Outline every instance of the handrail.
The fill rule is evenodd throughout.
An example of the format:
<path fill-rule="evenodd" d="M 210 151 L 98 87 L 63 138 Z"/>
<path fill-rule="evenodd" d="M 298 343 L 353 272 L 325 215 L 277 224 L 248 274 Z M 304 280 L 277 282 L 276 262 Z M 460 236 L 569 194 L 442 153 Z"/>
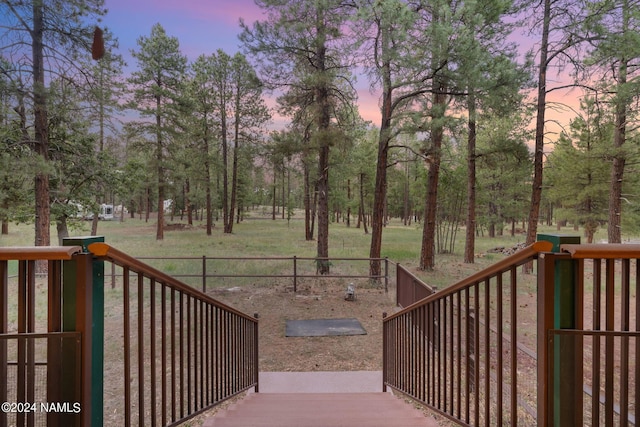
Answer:
<path fill-rule="evenodd" d="M 20 261 L 28 261 L 45 260 L 49 261 L 66 260 L 70 260 L 74 254 L 82 252 L 82 248 L 79 246 L 38 246 L 36 247 L 0 247 L 0 260 L 3 261 L 15 260 Z"/>
<path fill-rule="evenodd" d="M 402 310 L 387 317 L 385 321 L 390 320 L 416 308 L 426 305 L 435 300 L 443 298 L 447 296 L 455 294 L 467 287 L 506 271 L 513 267 L 526 263 L 534 256 L 542 252 L 548 252 L 554 247 L 552 243 L 544 241 L 537 241 L 532 244 L 486 268 L 458 282 L 406 307 Z"/>
<path fill-rule="evenodd" d="M 572 258 L 577 259 L 625 259 L 640 258 L 640 244 L 607 244 L 564 244 L 560 246 L 560 250 L 571 254 Z"/>
<path fill-rule="evenodd" d="M 189 286 L 169 275 L 144 263 L 137 259 L 105 243 L 97 242 L 89 245 L 88 248 L 94 255 L 108 260 L 119 266 L 127 266 L 134 271 L 147 274 L 163 282 L 168 286 L 174 289 L 185 293 L 202 300 L 215 305 L 248 320 L 255 321 L 254 318 L 231 307 L 190 286 Z"/>

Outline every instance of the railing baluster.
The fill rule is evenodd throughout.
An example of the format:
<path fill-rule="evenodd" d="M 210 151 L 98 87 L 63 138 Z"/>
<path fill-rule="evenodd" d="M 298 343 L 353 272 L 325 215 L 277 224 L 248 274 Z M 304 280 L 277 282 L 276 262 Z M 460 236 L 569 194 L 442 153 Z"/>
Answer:
<path fill-rule="evenodd" d="M 613 426 L 614 416 L 614 361 L 615 351 L 614 346 L 615 344 L 613 336 L 607 335 L 605 338 L 605 426 Z M 606 323 L 605 327 L 608 332 L 614 330 L 615 324 L 615 259 L 607 259 L 606 264 L 606 284 L 605 282 L 606 302 L 605 319 Z"/>
<path fill-rule="evenodd" d="M 167 415 L 168 411 L 167 404 L 167 372 L 166 368 L 167 366 L 167 303 L 166 305 L 167 295 L 166 291 L 168 287 L 163 282 L 161 285 L 161 367 L 162 365 L 161 374 L 161 421 L 163 426 L 167 424 Z"/>
<path fill-rule="evenodd" d="M 491 407 L 490 403 L 491 399 L 490 385 L 491 373 L 491 332 L 490 328 L 491 322 L 491 316 L 490 307 L 491 303 L 490 298 L 490 279 L 486 279 L 484 282 L 484 336 L 484 351 L 485 372 L 484 379 L 484 412 L 485 426 L 489 427 L 490 423 L 491 415 L 490 411 Z"/>
<path fill-rule="evenodd" d="M 216 401 L 220 400 L 221 395 L 222 381 L 220 369 L 220 366 L 222 366 L 222 354 L 221 350 L 222 342 L 222 324 L 221 309 L 215 306 L 215 321 L 218 326 L 216 329 L 215 340 L 215 353 L 214 351 L 215 359 L 215 399 Z"/>
<path fill-rule="evenodd" d="M 470 295 L 469 288 L 464 289 L 465 304 L 465 322 L 467 327 L 465 329 L 465 381 L 465 415 L 463 419 L 467 424 L 470 420 L 470 406 L 471 384 L 470 380 L 471 378 L 470 366 L 472 354 L 471 353 L 471 337 L 469 327 L 471 320 Z"/>
<path fill-rule="evenodd" d="M 592 396 L 591 400 L 592 410 L 592 426 L 598 426 L 600 417 L 600 393 L 601 347 L 600 336 L 596 334 L 593 338 L 592 359 L 593 363 L 592 372 Z M 601 298 L 602 278 L 602 261 L 598 259 L 593 259 L 593 324 L 592 328 L 595 332 L 601 330 Z"/>
<path fill-rule="evenodd" d="M 18 333 L 27 333 L 28 301 L 28 261 L 19 261 L 18 270 L 18 320 L 17 324 L 18 328 Z M 17 402 L 26 402 L 26 338 L 18 339 L 17 364 L 17 377 L 18 381 L 17 388 Z M 25 426 L 25 415 L 23 411 L 16 414 L 16 421 L 18 426 Z"/>
<path fill-rule="evenodd" d="M 462 368 L 462 348 L 463 344 L 462 335 L 462 296 L 461 292 L 456 292 L 457 305 L 456 316 L 456 352 L 457 365 L 456 366 L 456 394 L 455 398 L 456 402 L 456 410 L 455 417 L 460 419 L 462 416 L 462 404 L 461 400 L 462 394 L 461 392 L 462 388 L 462 379 L 463 375 Z"/>
<path fill-rule="evenodd" d="M 504 368 L 503 353 L 503 275 L 499 274 L 496 278 L 496 357 L 496 365 L 495 369 L 497 378 L 496 385 L 496 393 L 497 411 L 496 420 L 499 425 L 503 425 L 503 372 Z"/>
<path fill-rule="evenodd" d="M 409 350 L 409 355 L 411 359 L 411 367 L 410 371 L 415 372 L 419 372 L 418 365 L 419 367 L 418 359 L 418 355 L 416 354 L 417 344 L 420 338 L 419 337 L 418 318 L 415 312 L 411 316 L 411 320 L 410 324 L 411 328 L 411 336 Z M 410 386 L 412 396 L 417 396 L 418 388 L 416 379 L 417 375 L 409 375 L 410 379 Z"/>
<path fill-rule="evenodd" d="M 170 297 L 170 307 L 171 311 L 170 316 L 170 342 L 171 374 L 171 421 L 174 422 L 177 420 L 177 407 L 176 409 L 177 401 L 177 381 L 176 377 L 177 367 L 176 340 L 176 290 L 171 288 Z"/>
<path fill-rule="evenodd" d="M 9 309 L 8 294 L 8 260 L 0 260 L 0 334 L 8 334 L 8 313 Z M 8 370 L 7 366 L 8 358 L 8 349 L 6 340 L 0 338 L 0 402 L 8 402 Z M 8 425 L 7 418 L 7 413 L 4 411 L 0 411 L 0 425 L 4 426 Z"/>
<path fill-rule="evenodd" d="M 636 423 L 640 417 L 640 364 L 638 358 L 640 354 L 640 338 L 636 337 L 635 340 L 635 354 L 634 391 L 634 403 Z M 636 258 L 635 263 L 636 268 L 635 273 L 635 320 L 636 318 L 635 327 L 635 331 L 640 331 L 640 260 Z"/>
<path fill-rule="evenodd" d="M 629 380 L 629 337 L 621 336 L 620 356 L 620 404 L 620 427 L 628 427 L 628 415 L 629 411 L 628 404 Z M 621 320 L 620 331 L 629 331 L 630 321 L 630 259 L 623 259 L 621 263 L 622 268 L 621 277 L 621 299 L 620 303 L 621 307 L 620 312 Z"/>
<path fill-rule="evenodd" d="M 475 425 L 480 425 L 480 396 L 479 398 L 480 390 L 480 331 L 479 322 L 481 317 L 480 314 L 480 294 L 479 283 L 474 284 L 474 319 L 475 323 L 474 334 L 474 391 L 474 421 Z"/>
<path fill-rule="evenodd" d="M 123 268 L 123 327 L 124 329 L 123 334 L 124 344 L 123 348 L 124 372 L 124 413 L 125 417 L 124 422 L 127 427 L 131 425 L 131 388 L 130 384 L 131 374 L 131 359 L 130 336 L 130 275 L 129 268 L 125 266 Z"/>
<path fill-rule="evenodd" d="M 442 330 L 440 343 L 441 351 L 441 355 L 442 375 L 439 375 L 441 385 L 440 389 L 442 390 L 442 399 L 439 406 L 447 413 L 447 401 L 448 397 L 447 392 L 447 364 L 448 354 L 447 350 L 448 336 L 447 332 L 448 328 L 447 298 L 444 298 L 439 305 L 441 310 L 441 328 Z"/>
<path fill-rule="evenodd" d="M 27 332 L 31 333 L 35 333 L 35 314 L 36 310 L 35 299 L 35 275 L 36 261 L 27 261 L 29 274 L 27 285 Z M 35 402 L 35 339 L 27 339 L 27 370 L 26 374 L 27 386 L 27 393 L 25 402 Z M 27 413 L 27 423 L 28 427 L 34 427 L 34 412 Z"/>
<path fill-rule="evenodd" d="M 144 298 L 144 276 L 139 271 L 137 279 L 137 344 L 138 366 L 138 418 L 139 426 L 143 426 L 145 418 L 145 407 L 144 394 L 143 390 L 145 389 L 144 378 L 144 334 Z"/>
<path fill-rule="evenodd" d="M 149 285 L 149 298 L 150 302 L 149 313 L 149 326 L 150 342 L 149 346 L 150 368 L 150 384 L 151 398 L 150 405 L 151 423 L 152 427 L 155 427 L 157 422 L 157 416 L 156 397 L 157 393 L 156 380 L 156 336 L 157 332 L 156 317 L 156 299 L 155 301 L 156 281 L 151 278 Z"/>
<path fill-rule="evenodd" d="M 200 408 L 204 408 L 206 405 L 204 398 L 204 386 L 205 382 L 204 377 L 205 371 L 204 366 L 205 355 L 204 334 L 204 330 L 207 326 L 205 316 L 203 315 L 203 311 L 205 307 L 204 301 L 198 301 L 198 320 L 195 324 L 200 326 L 199 330 L 198 341 L 198 347 L 200 351 L 199 357 L 200 363 L 195 366 L 199 366 L 199 370 L 195 371 L 200 373 L 200 379 L 198 382 L 198 389 L 200 393 L 200 404 L 196 407 Z"/>
<path fill-rule="evenodd" d="M 511 341 L 510 345 L 511 359 L 510 363 L 511 369 L 510 375 L 511 377 L 510 395 L 511 417 L 511 427 L 517 427 L 518 423 L 518 349 L 517 344 L 518 340 L 517 325 L 517 312 L 518 308 L 517 287 L 517 275 L 516 268 L 510 268 L 510 321 Z"/>
<path fill-rule="evenodd" d="M 185 370 L 185 366 L 184 355 L 185 351 L 184 332 L 185 328 L 184 311 L 184 294 L 180 291 L 178 302 L 179 307 L 178 320 L 179 335 L 178 344 L 178 356 L 179 360 L 178 365 L 179 403 L 179 417 L 182 418 L 185 416 L 185 386 L 184 382 Z"/>
<path fill-rule="evenodd" d="M 192 377 L 192 359 L 193 355 L 192 348 L 192 313 L 191 300 L 190 296 L 186 295 L 186 335 L 186 386 L 185 390 L 187 398 L 186 413 L 191 413 L 192 409 L 192 395 L 191 391 Z"/>
<path fill-rule="evenodd" d="M 212 401 L 211 396 L 211 389 L 212 385 L 211 380 L 212 376 L 211 365 L 211 355 L 213 354 L 211 344 L 212 319 L 211 314 L 212 307 L 206 303 L 205 308 L 204 337 L 203 337 L 205 345 L 204 350 L 206 356 L 204 360 L 204 369 L 203 369 L 205 377 L 204 388 L 205 405 L 210 405 Z"/>
<path fill-rule="evenodd" d="M 436 325 L 434 311 L 434 304 L 429 304 L 425 306 L 427 313 L 427 318 L 430 322 L 427 326 L 428 340 L 429 345 L 428 350 L 427 366 L 428 366 L 427 382 L 428 386 L 427 389 L 428 393 L 427 402 L 435 406 L 435 395 L 436 397 L 435 388 L 435 355 L 434 351 L 436 345 L 435 340 L 435 331 Z"/>

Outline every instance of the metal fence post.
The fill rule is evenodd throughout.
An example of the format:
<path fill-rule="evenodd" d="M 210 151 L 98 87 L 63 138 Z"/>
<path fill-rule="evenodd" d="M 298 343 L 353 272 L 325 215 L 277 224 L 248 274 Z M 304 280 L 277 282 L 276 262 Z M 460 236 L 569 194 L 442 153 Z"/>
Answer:
<path fill-rule="evenodd" d="M 206 267 L 206 255 L 203 255 L 202 258 L 202 288 L 204 293 L 206 293 L 206 276 L 207 272 Z"/>
<path fill-rule="evenodd" d="M 297 291 L 297 258 L 294 254 L 293 259 L 293 285 L 294 293 L 298 292 Z"/>
<path fill-rule="evenodd" d="M 64 261 L 63 266 L 63 311 L 62 315 L 63 331 L 77 331 L 82 333 L 81 356 L 81 417 L 83 426 L 103 426 L 103 406 L 104 337 L 104 262 L 93 258 L 92 254 L 88 250 L 88 245 L 97 242 L 104 242 L 104 236 L 88 236 L 63 239 L 63 246 L 79 246 L 83 247 L 83 253 L 75 255 L 73 261 Z M 76 368 L 67 360 L 63 360 L 65 371 L 72 375 L 72 370 Z"/>
<path fill-rule="evenodd" d="M 388 293 L 388 285 L 389 275 L 388 273 L 389 269 L 389 261 L 388 257 L 385 257 L 385 293 Z"/>
<path fill-rule="evenodd" d="M 552 382 L 541 386 L 549 393 L 547 402 L 548 420 L 554 426 L 581 425 L 583 416 L 582 379 L 583 348 L 581 340 L 561 338 L 548 333 L 549 329 L 577 329 L 581 327 L 581 308 L 578 303 L 582 298 L 583 289 L 578 289 L 575 264 L 574 260 L 552 256 L 545 265 L 542 276 L 537 279 L 544 281 L 539 288 L 539 298 L 543 297 L 543 301 L 538 300 L 539 312 L 538 321 L 539 325 L 538 340 L 545 339 L 547 344 L 538 349 L 538 356 L 548 360 L 544 364 L 548 372 L 538 372 L 539 387 L 541 387 L 540 381 Z M 580 236 L 573 236 L 546 234 L 538 234 L 538 240 L 553 242 L 552 252 L 559 253 L 561 244 L 580 244 Z M 537 419 L 545 425 L 545 420 Z M 553 284 L 549 283 L 553 279 Z"/>
<path fill-rule="evenodd" d="M 389 363 L 388 358 L 389 357 L 388 350 L 388 336 L 387 338 L 388 330 L 388 325 L 384 321 L 387 317 L 387 313 L 383 312 L 382 316 L 383 320 L 382 324 L 382 336 L 383 358 L 382 391 L 387 393 L 387 375 L 389 367 L 388 366 Z"/>

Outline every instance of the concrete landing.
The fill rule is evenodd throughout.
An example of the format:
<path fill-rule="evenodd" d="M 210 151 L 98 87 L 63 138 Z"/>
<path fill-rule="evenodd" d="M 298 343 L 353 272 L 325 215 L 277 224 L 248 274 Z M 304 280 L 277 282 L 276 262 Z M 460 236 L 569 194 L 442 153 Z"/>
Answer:
<path fill-rule="evenodd" d="M 259 393 L 363 393 L 382 392 L 382 371 L 346 371 L 342 372 L 259 372 Z"/>

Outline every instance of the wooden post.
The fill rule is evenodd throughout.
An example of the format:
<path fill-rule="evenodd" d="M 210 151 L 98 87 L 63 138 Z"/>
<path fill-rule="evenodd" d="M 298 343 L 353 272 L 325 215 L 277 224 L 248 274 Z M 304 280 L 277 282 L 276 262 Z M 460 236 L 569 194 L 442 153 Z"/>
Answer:
<path fill-rule="evenodd" d="M 8 330 L 8 261 L 2 259 L 0 262 L 0 334 L 6 334 Z M 8 397 L 8 388 L 7 384 L 8 380 L 8 373 L 7 364 L 8 360 L 7 347 L 7 341 L 4 339 L 0 339 L 0 399 L 2 402 L 6 402 Z M 0 425 L 5 426 L 7 425 L 7 415 L 4 411 L 0 411 Z"/>
<path fill-rule="evenodd" d="M 548 241 L 554 244 L 552 251 L 558 255 L 542 255 L 539 260 L 538 289 L 538 385 L 539 400 L 538 424 L 548 426 L 581 425 L 583 416 L 582 379 L 583 353 L 582 340 L 554 334 L 548 331 L 563 329 L 580 329 L 582 325 L 582 308 L 580 304 L 583 290 L 578 288 L 576 261 L 559 254 L 561 244 L 580 244 L 580 236 L 538 234 L 538 241 Z M 539 393 L 546 393 L 545 398 Z"/>
<path fill-rule="evenodd" d="M 81 392 L 81 417 L 83 426 L 103 426 L 103 410 L 104 330 L 104 262 L 93 258 L 92 254 L 88 250 L 88 245 L 97 242 L 104 242 L 104 236 L 88 236 L 86 237 L 68 238 L 63 241 L 63 246 L 79 246 L 83 247 L 83 252 L 75 255 L 73 261 L 65 261 L 63 265 L 63 312 L 62 317 L 63 331 L 76 331 L 82 333 L 81 354 L 80 370 Z M 77 371 L 75 365 L 63 358 L 63 371 L 72 379 Z"/>

